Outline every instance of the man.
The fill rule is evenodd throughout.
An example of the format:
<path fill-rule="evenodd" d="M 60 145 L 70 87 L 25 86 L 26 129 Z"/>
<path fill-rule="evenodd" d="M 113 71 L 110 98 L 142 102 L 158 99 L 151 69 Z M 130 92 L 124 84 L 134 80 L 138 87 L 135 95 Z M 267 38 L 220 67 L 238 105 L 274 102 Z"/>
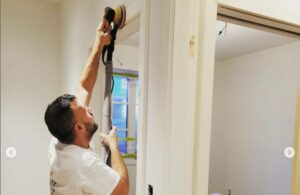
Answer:
<path fill-rule="evenodd" d="M 109 134 L 101 134 L 102 144 L 110 149 L 111 153 L 111 160 L 112 168 L 109 167 L 101 161 L 98 155 L 89 145 L 92 138 L 98 127 L 89 108 L 93 88 L 97 78 L 100 57 L 102 53 L 103 46 L 109 44 L 111 38 L 109 34 L 110 27 L 107 21 L 103 17 L 103 23 L 101 23 L 97 29 L 96 38 L 92 51 L 83 70 L 77 92 L 75 96 L 66 94 L 59 97 L 49 104 L 45 113 L 45 121 L 51 134 L 59 140 L 55 147 L 56 157 L 51 165 L 50 182 L 51 194 L 56 195 L 127 195 L 129 190 L 128 172 L 118 148 L 116 133 L 116 128 L 112 128 Z"/>

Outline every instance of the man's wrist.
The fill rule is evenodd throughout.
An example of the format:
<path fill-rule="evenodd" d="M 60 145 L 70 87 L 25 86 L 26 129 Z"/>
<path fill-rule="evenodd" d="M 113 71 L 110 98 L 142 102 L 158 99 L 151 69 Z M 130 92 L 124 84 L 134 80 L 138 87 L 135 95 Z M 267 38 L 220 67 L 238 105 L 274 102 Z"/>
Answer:
<path fill-rule="evenodd" d="M 94 48 L 93 49 L 97 52 L 103 51 L 102 50 L 104 46 L 102 42 L 101 42 L 99 38 L 96 38 L 94 45 Z"/>
<path fill-rule="evenodd" d="M 111 150 L 119 150 L 118 145 L 119 144 L 113 143 L 109 144 L 110 151 Z"/>

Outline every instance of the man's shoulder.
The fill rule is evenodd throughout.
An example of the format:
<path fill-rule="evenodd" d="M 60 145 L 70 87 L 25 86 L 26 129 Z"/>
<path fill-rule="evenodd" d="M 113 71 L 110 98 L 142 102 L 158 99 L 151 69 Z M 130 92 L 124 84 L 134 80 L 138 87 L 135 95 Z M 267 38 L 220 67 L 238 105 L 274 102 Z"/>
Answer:
<path fill-rule="evenodd" d="M 102 160 L 101 160 L 99 155 L 93 150 L 89 149 L 86 149 L 86 151 L 82 153 L 81 160 L 82 165 L 86 167 L 91 167 L 95 164 L 98 163 L 102 163 Z"/>
<path fill-rule="evenodd" d="M 65 164 L 67 166 L 64 168 L 69 168 L 71 169 L 75 167 L 80 169 L 85 169 L 90 167 L 96 163 L 102 163 L 102 161 L 100 158 L 99 154 L 95 152 L 95 150 L 91 147 L 88 149 L 82 148 L 76 145 L 70 144 L 63 144 L 58 141 L 55 138 L 50 141 L 49 150 L 49 161 L 52 168 L 52 165 L 57 166 L 57 164 L 61 165 Z"/>
<path fill-rule="evenodd" d="M 56 157 L 56 153 L 55 146 L 57 144 L 58 140 L 54 137 L 53 136 L 50 140 L 48 150 L 48 161 L 50 165 L 50 167 L 53 163 Z"/>

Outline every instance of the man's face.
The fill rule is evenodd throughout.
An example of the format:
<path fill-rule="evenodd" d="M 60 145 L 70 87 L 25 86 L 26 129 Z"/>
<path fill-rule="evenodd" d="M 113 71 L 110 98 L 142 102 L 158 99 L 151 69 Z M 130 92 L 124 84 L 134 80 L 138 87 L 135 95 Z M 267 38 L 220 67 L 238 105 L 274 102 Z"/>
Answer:
<path fill-rule="evenodd" d="M 93 115 L 89 107 L 80 103 L 76 98 L 72 103 L 71 106 L 73 110 L 76 123 L 78 123 L 83 124 L 87 134 L 88 138 L 91 139 L 94 134 L 97 130 L 98 129 L 98 125 L 99 124 L 95 123 Z"/>

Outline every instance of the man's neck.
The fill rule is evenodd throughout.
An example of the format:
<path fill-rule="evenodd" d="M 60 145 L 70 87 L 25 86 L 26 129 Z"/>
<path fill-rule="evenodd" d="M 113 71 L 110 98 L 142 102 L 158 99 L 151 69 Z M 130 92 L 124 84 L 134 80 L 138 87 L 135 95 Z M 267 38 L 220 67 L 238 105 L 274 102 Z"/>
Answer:
<path fill-rule="evenodd" d="M 87 149 L 91 146 L 89 146 L 89 142 L 84 141 L 80 140 L 74 140 L 73 144 L 83 148 Z"/>

